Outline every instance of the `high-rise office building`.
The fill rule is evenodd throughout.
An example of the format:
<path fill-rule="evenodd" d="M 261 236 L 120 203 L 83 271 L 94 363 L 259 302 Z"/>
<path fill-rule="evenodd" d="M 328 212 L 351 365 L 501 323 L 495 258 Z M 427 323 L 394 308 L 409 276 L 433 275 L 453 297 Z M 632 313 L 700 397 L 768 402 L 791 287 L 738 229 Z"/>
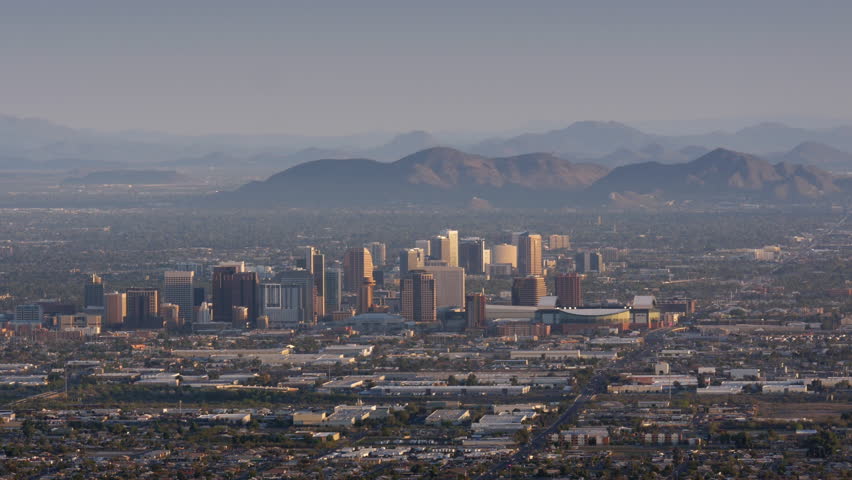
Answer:
<path fill-rule="evenodd" d="M 104 308 L 104 286 L 101 277 L 95 274 L 92 274 L 87 281 L 84 287 L 84 309 L 89 310 L 100 310 Z"/>
<path fill-rule="evenodd" d="M 404 275 L 410 271 L 422 269 L 425 265 L 425 252 L 419 248 L 412 248 L 410 249 L 404 249 L 400 251 L 399 256 L 400 276 Z"/>
<path fill-rule="evenodd" d="M 327 315 L 341 310 L 342 293 L 343 275 L 341 270 L 336 268 L 331 268 L 326 270 L 325 275 L 325 312 Z"/>
<path fill-rule="evenodd" d="M 581 277 L 576 273 L 560 274 L 555 277 L 555 293 L 557 297 L 557 305 L 561 307 L 580 307 L 583 305 L 581 284 Z"/>
<path fill-rule="evenodd" d="M 161 302 L 177 305 L 179 308 L 179 314 L 180 320 L 184 323 L 190 323 L 192 319 L 193 295 L 193 287 L 194 271 L 165 271 L 164 276 Z"/>
<path fill-rule="evenodd" d="M 457 230 L 447 229 L 441 231 L 440 235 L 446 237 L 449 242 L 449 252 L 445 256 L 449 266 L 459 266 L 459 236 Z"/>
<path fill-rule="evenodd" d="M 527 306 L 537 306 L 540 299 L 546 295 L 546 286 L 544 278 L 540 276 L 528 276 L 514 279 L 512 289 L 512 305 Z"/>
<path fill-rule="evenodd" d="M 243 262 L 222 264 L 214 267 L 212 285 L 214 316 L 216 322 L 234 323 L 233 314 L 235 306 L 242 306 L 247 308 L 249 320 L 252 321 L 257 315 L 257 293 L 258 277 L 256 272 L 246 272 Z"/>
<path fill-rule="evenodd" d="M 466 295 L 465 308 L 468 329 L 484 329 L 486 325 L 486 298 L 484 294 L 478 293 Z"/>
<path fill-rule="evenodd" d="M 285 326 L 290 327 L 294 327 L 300 324 L 305 324 L 308 317 L 308 310 L 306 302 L 310 301 L 308 291 L 307 285 L 303 283 L 292 283 L 282 284 L 282 295 L 284 307 L 282 313 L 282 324 L 276 324 L 277 327 Z"/>
<path fill-rule="evenodd" d="M 460 267 L 442 266 L 432 266 L 426 265 L 423 270 L 432 274 L 435 281 L 436 301 L 437 307 L 463 307 L 465 298 L 465 278 L 464 269 Z"/>
<path fill-rule="evenodd" d="M 400 292 L 401 314 L 406 320 L 417 322 L 435 322 L 437 318 L 436 288 L 434 276 L 430 273 L 420 270 L 411 270 L 400 278 Z"/>
<path fill-rule="evenodd" d="M 305 252 L 305 257 L 304 261 L 306 270 L 313 275 L 314 283 L 314 303 L 313 312 L 318 319 L 322 317 L 326 314 L 325 302 L 326 288 L 325 265 L 325 256 L 316 249 L 312 247 L 306 247 Z"/>
<path fill-rule="evenodd" d="M 605 272 L 605 268 L 603 259 L 600 253 L 594 252 L 582 252 L 575 255 L 575 271 L 579 273 L 587 273 L 592 272 L 601 273 Z"/>
<path fill-rule="evenodd" d="M 534 275 L 541 276 L 543 273 L 542 260 L 542 243 L 541 236 L 537 234 L 531 234 L 527 231 L 518 236 L 518 246 L 517 251 L 518 253 L 517 266 L 519 274 L 525 276 Z"/>
<path fill-rule="evenodd" d="M 387 261 L 386 252 L 386 245 L 381 242 L 369 242 L 366 246 L 371 253 L 372 259 L 375 267 L 381 267 L 385 265 Z"/>
<path fill-rule="evenodd" d="M 423 250 L 425 257 L 427 258 L 431 257 L 431 240 L 415 240 L 415 248 L 419 248 L 419 249 Z"/>
<path fill-rule="evenodd" d="M 155 329 L 162 328 L 162 320 L 159 315 L 159 290 L 155 288 L 129 288 L 126 292 L 126 306 L 125 327 L 129 329 Z"/>
<path fill-rule="evenodd" d="M 553 234 L 549 236 L 549 240 L 548 245 L 551 250 L 571 249 L 570 238 L 568 235 L 557 234 Z"/>
<path fill-rule="evenodd" d="M 492 253 L 491 264 L 508 264 L 517 269 L 518 250 L 515 245 L 505 244 L 499 244 L 492 247 Z"/>
<path fill-rule="evenodd" d="M 374 303 L 374 293 L 375 281 L 370 277 L 363 277 L 361 286 L 358 291 L 357 298 L 357 314 L 363 314 L 372 311 Z"/>
<path fill-rule="evenodd" d="M 290 312 L 285 312 L 288 317 L 288 321 L 292 321 L 295 319 L 298 323 L 311 325 L 316 323 L 316 287 L 314 279 L 314 275 L 306 270 L 293 270 L 283 272 L 278 276 L 282 289 L 284 304 L 284 308 Z"/>
<path fill-rule="evenodd" d="M 450 240 L 448 237 L 441 235 L 430 238 L 430 259 L 445 262 L 449 267 L 451 251 Z"/>
<path fill-rule="evenodd" d="M 43 309 L 41 305 L 37 304 L 30 304 L 26 305 L 17 305 L 15 309 L 15 322 L 19 323 L 36 324 L 40 325 L 42 323 L 43 315 Z"/>
<path fill-rule="evenodd" d="M 284 307 L 283 288 L 281 284 L 275 283 L 261 283 L 259 286 L 259 315 L 266 316 L 271 324 L 278 326 L 285 322 L 284 311 Z"/>
<path fill-rule="evenodd" d="M 105 309 L 103 323 L 107 328 L 119 328 L 124 324 L 126 313 L 126 293 L 113 292 L 105 294 Z"/>
<path fill-rule="evenodd" d="M 344 291 L 357 293 L 360 290 L 364 277 L 372 279 L 373 275 L 373 265 L 372 256 L 368 249 L 361 247 L 359 248 L 351 248 L 346 251 L 343 261 Z"/>
<path fill-rule="evenodd" d="M 465 238 L 459 244 L 459 266 L 465 269 L 466 273 L 470 275 L 484 275 L 486 262 L 485 253 L 485 241 L 480 238 Z"/>

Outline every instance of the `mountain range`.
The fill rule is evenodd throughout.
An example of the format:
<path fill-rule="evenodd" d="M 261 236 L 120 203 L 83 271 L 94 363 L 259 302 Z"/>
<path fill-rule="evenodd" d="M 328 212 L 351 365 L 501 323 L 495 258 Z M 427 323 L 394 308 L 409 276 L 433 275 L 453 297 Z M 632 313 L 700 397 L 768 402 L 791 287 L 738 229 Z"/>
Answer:
<path fill-rule="evenodd" d="M 548 154 L 529 154 L 511 157 L 491 158 L 466 153 L 446 147 L 434 147 L 416 153 L 390 163 L 366 159 L 326 159 L 304 163 L 272 176 L 265 181 L 249 183 L 236 191 L 219 195 L 214 200 L 221 203 L 247 205 L 259 202 L 304 206 L 312 205 L 331 206 L 411 204 L 465 204 L 476 196 L 494 204 L 505 204 L 507 199 L 519 205 L 533 206 L 543 197 L 555 197 L 566 192 L 579 191 L 605 175 L 609 170 L 599 165 L 576 163 Z"/>
<path fill-rule="evenodd" d="M 773 164 L 756 156 L 719 148 L 689 162 L 674 164 L 663 164 L 656 162 L 647 162 L 618 167 L 595 183 L 585 192 L 590 198 L 615 199 L 621 196 L 649 195 L 660 200 L 744 200 L 767 201 L 778 203 L 813 200 L 828 197 L 842 193 L 843 189 L 837 185 L 835 176 L 817 167 L 786 163 Z"/>
<path fill-rule="evenodd" d="M 0 115 L 0 169 L 72 169 L 84 164 L 93 169 L 111 169 L 123 165 L 129 169 L 154 168 L 250 170 L 256 175 L 267 175 L 307 161 L 332 158 L 369 158 L 389 163 L 410 154 L 437 146 L 446 146 L 490 158 L 544 152 L 579 163 L 597 163 L 611 167 L 646 161 L 669 163 L 685 162 L 718 147 L 757 154 L 774 161 L 800 161 L 836 171 L 852 172 L 852 126 L 816 129 L 796 128 L 777 123 L 763 123 L 731 132 L 718 131 L 692 135 L 661 135 L 646 132 L 618 122 L 581 121 L 556 130 L 474 139 L 470 136 L 441 137 L 424 131 L 414 131 L 398 134 L 370 134 L 349 136 L 309 137 L 294 135 L 211 135 L 187 136 L 141 132 L 122 132 L 108 133 L 65 127 L 43 120 Z M 788 160 L 778 157 L 793 149 L 798 149 Z"/>
<path fill-rule="evenodd" d="M 774 164 L 757 156 L 719 148 L 688 162 L 669 164 L 646 162 L 609 169 L 600 165 L 573 162 L 550 154 L 541 153 L 491 158 L 436 146 L 389 163 L 366 159 L 324 159 L 301 164 L 274 175 L 264 181 L 252 182 L 234 191 L 218 194 L 205 200 L 208 204 L 238 206 L 281 205 L 298 207 L 317 206 L 348 206 L 443 205 L 463 207 L 474 199 L 498 207 L 562 207 L 574 205 L 593 205 L 654 206 L 666 202 L 743 200 L 779 203 L 821 200 L 847 194 L 835 176 L 816 167 L 785 163 Z"/>
<path fill-rule="evenodd" d="M 111 171 L 97 171 L 89 173 L 81 177 L 67 178 L 62 183 L 77 185 L 103 185 L 108 184 L 131 185 L 165 185 L 183 183 L 189 180 L 187 177 L 178 173 L 173 170 L 115 170 Z"/>

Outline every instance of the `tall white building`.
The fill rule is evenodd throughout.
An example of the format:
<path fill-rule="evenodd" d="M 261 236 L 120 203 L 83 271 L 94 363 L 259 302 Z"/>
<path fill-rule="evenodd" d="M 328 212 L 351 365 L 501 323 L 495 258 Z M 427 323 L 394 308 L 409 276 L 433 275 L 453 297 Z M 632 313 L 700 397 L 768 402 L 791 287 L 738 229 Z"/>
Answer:
<path fill-rule="evenodd" d="M 178 313 L 179 317 L 183 322 L 188 323 L 192 321 L 193 303 L 193 287 L 194 271 L 165 271 L 164 276 L 162 295 L 162 303 L 170 303 L 179 306 Z"/>
<path fill-rule="evenodd" d="M 447 260 L 449 266 L 458 267 L 459 265 L 459 236 L 457 230 L 446 229 L 441 232 L 441 235 L 447 237 L 449 240 L 449 254 L 444 256 Z"/>

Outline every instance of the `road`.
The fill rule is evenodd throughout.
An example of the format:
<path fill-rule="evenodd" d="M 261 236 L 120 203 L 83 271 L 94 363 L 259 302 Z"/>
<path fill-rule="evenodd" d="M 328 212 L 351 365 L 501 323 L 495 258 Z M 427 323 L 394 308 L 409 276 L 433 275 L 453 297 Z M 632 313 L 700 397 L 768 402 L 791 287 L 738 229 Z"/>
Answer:
<path fill-rule="evenodd" d="M 587 402 L 593 398 L 595 394 L 606 392 L 607 378 L 610 372 L 619 372 L 626 366 L 650 358 L 650 354 L 655 350 L 665 335 L 671 328 L 654 330 L 645 335 L 643 344 L 640 348 L 626 353 L 623 357 L 598 369 L 593 376 L 565 411 L 552 423 L 546 428 L 535 433 L 529 442 L 521 446 L 516 453 L 494 465 L 476 479 L 479 480 L 489 480 L 497 478 L 512 465 L 520 463 L 527 459 L 535 452 L 545 449 L 551 435 L 560 431 L 560 427 L 567 423 L 579 413 Z"/>
<path fill-rule="evenodd" d="M 60 391 L 49 391 L 22 398 L 14 401 L 7 404 L 7 408 L 19 406 L 27 402 L 40 399 L 47 399 L 62 395 L 64 393 Z"/>

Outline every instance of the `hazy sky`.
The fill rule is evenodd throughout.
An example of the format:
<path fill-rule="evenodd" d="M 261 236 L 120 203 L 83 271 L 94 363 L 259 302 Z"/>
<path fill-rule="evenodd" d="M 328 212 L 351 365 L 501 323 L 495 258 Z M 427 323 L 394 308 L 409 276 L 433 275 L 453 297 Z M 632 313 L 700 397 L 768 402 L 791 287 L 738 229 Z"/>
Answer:
<path fill-rule="evenodd" d="M 811 117 L 850 119 L 852 109 L 852 1 L 587 1 L 339 1 L 168 1 L 0 0 L 0 113 L 47 118 L 71 126 L 113 130 L 134 128 L 181 133 L 267 133 L 344 134 L 370 131 L 433 130 L 498 130 L 533 124 L 563 124 L 586 119 L 633 122 L 682 119 Z"/>

